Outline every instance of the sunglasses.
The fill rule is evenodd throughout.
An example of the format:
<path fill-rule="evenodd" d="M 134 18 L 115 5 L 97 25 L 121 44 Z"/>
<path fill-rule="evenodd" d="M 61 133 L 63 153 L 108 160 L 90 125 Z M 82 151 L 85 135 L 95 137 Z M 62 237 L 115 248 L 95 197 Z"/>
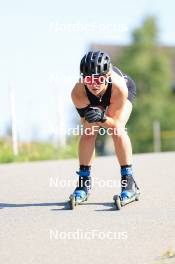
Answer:
<path fill-rule="evenodd" d="M 102 84 L 102 82 L 103 84 L 105 80 L 105 76 L 103 75 L 99 76 L 85 76 L 84 78 L 84 82 L 87 84 L 91 85 L 95 83 L 98 85 Z"/>

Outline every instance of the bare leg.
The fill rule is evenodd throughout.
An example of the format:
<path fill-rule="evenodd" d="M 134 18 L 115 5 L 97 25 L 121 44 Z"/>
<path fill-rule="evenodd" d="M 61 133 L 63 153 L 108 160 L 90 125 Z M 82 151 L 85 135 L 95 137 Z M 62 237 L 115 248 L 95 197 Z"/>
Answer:
<path fill-rule="evenodd" d="M 119 136 L 113 136 L 114 145 L 116 154 L 117 157 L 120 165 L 121 166 L 129 164 L 132 164 L 132 148 L 130 139 L 127 133 L 123 133 Z"/>
<path fill-rule="evenodd" d="M 95 143 L 98 132 L 98 128 L 96 124 L 95 123 L 91 124 L 85 121 L 81 122 L 83 123 L 84 128 L 92 128 L 92 126 L 95 126 L 97 131 L 95 131 L 93 135 L 87 135 L 84 134 L 80 136 L 79 145 L 79 151 L 78 149 L 79 155 L 79 163 L 84 165 L 91 166 L 95 156 Z"/>
<path fill-rule="evenodd" d="M 120 135 L 114 135 L 112 136 L 114 144 L 116 155 L 118 159 L 120 166 L 126 165 L 128 164 L 132 164 L 132 147 L 130 139 L 126 131 L 121 133 L 118 134 Z M 121 116 L 119 118 L 121 126 L 122 127 L 124 128 L 129 118 L 132 111 L 132 104 L 127 100 L 124 111 L 123 111 Z"/>

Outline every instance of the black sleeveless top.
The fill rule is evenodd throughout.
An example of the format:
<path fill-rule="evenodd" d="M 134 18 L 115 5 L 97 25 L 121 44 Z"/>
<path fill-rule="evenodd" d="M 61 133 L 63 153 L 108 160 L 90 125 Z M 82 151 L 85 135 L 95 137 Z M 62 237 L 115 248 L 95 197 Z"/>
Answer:
<path fill-rule="evenodd" d="M 106 90 L 104 94 L 102 95 L 104 96 L 98 97 L 96 96 L 89 91 L 86 85 L 85 86 L 86 94 L 90 102 L 90 106 L 103 106 L 105 108 L 110 105 L 110 101 L 112 89 L 112 80 L 109 81 L 111 82 L 109 82 Z M 123 77 L 127 76 L 122 72 L 117 67 L 113 66 L 112 69 L 115 72 L 121 76 L 125 76 Z"/>
<path fill-rule="evenodd" d="M 112 83 L 108 83 L 107 89 L 106 90 L 104 94 L 100 97 L 98 97 L 91 93 L 88 89 L 86 85 L 85 86 L 85 90 L 88 98 L 90 102 L 90 106 L 103 106 L 105 108 L 110 105 L 110 101 L 112 89 Z"/>
<path fill-rule="evenodd" d="M 100 97 L 96 96 L 89 91 L 86 85 L 84 85 L 85 87 L 86 94 L 88 98 L 90 103 L 87 107 L 83 108 L 80 109 L 76 108 L 80 116 L 83 117 L 85 112 L 89 106 L 101 106 L 105 108 L 106 109 L 110 104 L 111 95 L 112 91 L 112 80 L 109 81 L 111 82 L 109 82 L 106 90 L 104 94 Z M 116 67 L 114 66 L 113 65 L 112 70 L 120 75 L 120 76 L 127 77 L 127 75 L 125 74 L 120 70 Z"/>

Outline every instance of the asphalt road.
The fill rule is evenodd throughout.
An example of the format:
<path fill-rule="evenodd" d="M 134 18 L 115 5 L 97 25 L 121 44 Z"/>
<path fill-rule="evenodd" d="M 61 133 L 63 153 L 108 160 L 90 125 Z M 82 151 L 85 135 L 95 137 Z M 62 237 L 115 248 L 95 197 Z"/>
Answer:
<path fill-rule="evenodd" d="M 79 206 L 73 211 L 69 210 L 67 201 L 77 179 L 75 172 L 78 167 L 78 160 L 39 162 L 4 165 L 0 165 L 0 264 L 49 264 L 100 263 L 138 264 L 175 263 L 175 258 L 160 259 L 162 255 L 169 250 L 171 255 L 175 247 L 175 153 L 170 153 L 134 155 L 134 169 L 137 182 L 141 189 L 141 198 L 139 202 L 135 202 L 123 207 L 121 211 L 116 211 L 113 205 L 113 195 L 118 193 L 120 177 L 118 164 L 115 157 L 99 158 L 95 160 L 92 170 L 94 181 L 93 191 L 87 203 Z"/>

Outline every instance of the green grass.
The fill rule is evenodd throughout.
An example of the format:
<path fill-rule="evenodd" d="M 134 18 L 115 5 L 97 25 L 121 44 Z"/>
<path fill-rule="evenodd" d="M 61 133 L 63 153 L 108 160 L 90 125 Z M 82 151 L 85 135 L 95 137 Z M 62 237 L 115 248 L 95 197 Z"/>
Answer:
<path fill-rule="evenodd" d="M 21 162 L 27 161 L 48 160 L 60 159 L 77 158 L 77 154 L 78 138 L 74 138 L 70 139 L 68 143 L 64 148 L 60 146 L 56 146 L 50 143 L 42 142 L 20 143 L 19 148 L 19 152 L 18 156 L 14 156 L 13 154 L 11 140 L 9 139 L 0 140 L 0 163 Z"/>
<path fill-rule="evenodd" d="M 27 143 L 23 142 L 19 144 L 19 153 L 17 157 L 13 155 L 11 139 L 9 138 L 4 139 L 0 139 L 0 163 L 21 162 L 29 161 L 50 160 L 77 158 L 78 156 L 78 137 L 73 137 L 68 140 L 67 144 L 64 148 L 60 146 L 57 146 L 47 142 L 33 142 Z M 133 148 L 133 153 L 141 153 L 152 152 L 154 151 L 153 146 L 153 138 L 151 133 L 139 134 L 133 132 L 129 134 L 132 142 Z M 175 145 L 174 134 L 170 135 L 171 130 L 167 134 L 163 134 L 161 139 L 162 147 L 162 151 L 175 151 Z M 98 156 L 103 155 L 100 144 L 96 144 L 96 155 Z M 104 139 L 104 137 L 97 138 L 102 142 Z"/>

